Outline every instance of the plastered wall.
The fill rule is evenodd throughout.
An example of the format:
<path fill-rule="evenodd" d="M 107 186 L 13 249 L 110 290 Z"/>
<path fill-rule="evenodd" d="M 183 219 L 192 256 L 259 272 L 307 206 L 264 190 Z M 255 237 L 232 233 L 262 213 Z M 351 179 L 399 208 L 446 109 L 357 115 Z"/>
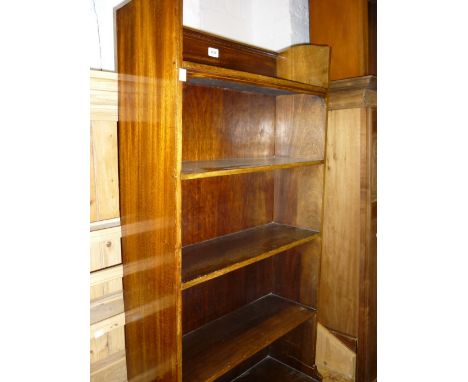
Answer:
<path fill-rule="evenodd" d="M 264 48 L 278 51 L 291 45 L 309 42 L 309 31 L 308 0 L 184 0 L 184 10 L 183 19 L 184 25 Z M 96 69 L 115 70 L 114 57 L 114 16 L 113 9 L 123 0 L 89 0 L 90 8 L 89 12 L 91 33 L 90 50 L 90 67 Z"/>

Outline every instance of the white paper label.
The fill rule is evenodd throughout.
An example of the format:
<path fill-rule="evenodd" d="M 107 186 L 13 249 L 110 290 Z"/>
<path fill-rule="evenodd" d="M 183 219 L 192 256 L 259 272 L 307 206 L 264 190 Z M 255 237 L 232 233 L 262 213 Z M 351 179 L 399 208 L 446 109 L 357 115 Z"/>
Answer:
<path fill-rule="evenodd" d="M 219 50 L 216 48 L 209 47 L 208 50 L 208 56 L 216 58 L 219 58 Z"/>
<path fill-rule="evenodd" d="M 186 73 L 186 69 L 180 68 L 179 69 L 179 80 L 185 82 L 186 82 L 187 75 Z"/>

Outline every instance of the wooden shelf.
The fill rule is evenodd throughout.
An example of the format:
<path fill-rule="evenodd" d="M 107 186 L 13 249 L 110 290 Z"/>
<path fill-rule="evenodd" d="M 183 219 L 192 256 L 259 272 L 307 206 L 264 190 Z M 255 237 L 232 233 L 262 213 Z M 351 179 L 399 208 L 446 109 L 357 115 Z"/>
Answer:
<path fill-rule="evenodd" d="M 223 236 L 210 240 L 187 246 L 182 249 L 182 290 L 209 280 L 262 260 L 312 240 L 317 236 L 318 232 L 275 223 L 265 225 Z"/>
<path fill-rule="evenodd" d="M 184 161 L 182 164 L 182 172 L 181 179 L 184 180 L 213 177 L 265 171 L 271 171 L 275 170 L 317 165 L 324 163 L 323 159 L 302 159 L 286 157 L 266 157 L 261 158 L 248 158 L 226 159 L 203 161 Z"/>
<path fill-rule="evenodd" d="M 317 382 L 317 380 L 305 374 L 287 366 L 284 364 L 270 357 L 266 357 L 266 358 L 231 382 L 256 382 L 260 381 L 277 382 Z"/>
<path fill-rule="evenodd" d="M 272 95 L 305 94 L 321 96 L 326 96 L 328 89 L 321 87 L 284 79 L 245 72 L 186 61 L 183 61 L 182 67 L 187 70 L 187 82 L 191 84 L 215 87 L 226 88 L 241 91 L 253 92 Z"/>
<path fill-rule="evenodd" d="M 292 330 L 306 321 L 314 317 L 315 312 L 304 307 L 274 295 L 268 295 L 183 336 L 183 382 L 209 382 L 215 380 Z"/>

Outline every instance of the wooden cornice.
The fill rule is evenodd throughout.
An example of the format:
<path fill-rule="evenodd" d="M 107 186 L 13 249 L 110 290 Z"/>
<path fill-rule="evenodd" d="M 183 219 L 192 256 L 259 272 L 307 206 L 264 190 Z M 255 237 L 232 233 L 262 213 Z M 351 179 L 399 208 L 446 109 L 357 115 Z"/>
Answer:
<path fill-rule="evenodd" d="M 377 80 L 376 76 L 363 76 L 352 78 L 332 81 L 330 85 L 329 94 L 329 110 L 333 110 L 353 108 L 370 107 L 377 107 Z"/>

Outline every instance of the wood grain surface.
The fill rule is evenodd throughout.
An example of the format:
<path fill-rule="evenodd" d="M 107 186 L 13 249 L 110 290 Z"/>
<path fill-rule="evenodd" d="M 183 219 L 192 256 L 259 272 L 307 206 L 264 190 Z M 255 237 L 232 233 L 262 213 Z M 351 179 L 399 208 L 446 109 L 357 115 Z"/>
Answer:
<path fill-rule="evenodd" d="M 320 308 L 318 314 L 320 322 L 327 327 L 357 338 L 357 326 L 359 297 L 360 222 L 360 137 L 361 109 L 344 109 L 330 112 L 328 124 L 327 171 L 325 189 L 325 217 L 323 235 L 323 246 L 319 304 Z"/>
<path fill-rule="evenodd" d="M 91 120 L 98 121 L 111 121 L 116 122 L 118 119 L 118 74 L 114 72 L 101 71 L 95 70 L 90 70 L 90 93 L 91 109 L 90 107 Z"/>
<path fill-rule="evenodd" d="M 268 357 L 237 378 L 232 381 L 235 382 L 257 382 L 261 381 L 276 382 L 316 382 L 316 380 L 307 375 L 289 367 L 283 363 L 279 362 L 273 358 Z"/>
<path fill-rule="evenodd" d="M 180 175 L 182 147 L 181 141 L 182 127 L 182 86 L 177 74 L 182 62 L 182 1 L 162 0 L 155 1 L 141 0 L 132 0 L 116 10 L 117 62 L 119 77 L 119 163 L 121 190 L 122 250 L 124 266 L 124 299 L 128 321 L 126 327 L 126 351 L 128 376 L 129 380 L 174 382 L 181 380 L 181 299 L 180 280 L 181 258 L 181 195 Z"/>
<path fill-rule="evenodd" d="M 184 336 L 184 370 L 183 381 L 190 381 L 205 382 L 213 381 L 237 365 L 250 357 L 305 321 L 313 317 L 315 313 L 301 306 L 275 296 L 269 295 L 201 328 Z"/>
<path fill-rule="evenodd" d="M 198 63 L 205 64 L 274 77 L 276 74 L 276 65 L 277 53 L 224 38 L 202 31 L 193 29 L 188 27 L 184 27 L 183 34 L 183 56 L 184 60 Z M 216 58 L 208 56 L 208 47 L 217 48 L 220 56 Z"/>
<path fill-rule="evenodd" d="M 182 168 L 182 179 L 184 180 L 205 178 L 210 177 L 231 175 L 265 171 L 271 171 L 275 170 L 310 166 L 323 164 L 323 159 L 310 159 L 300 158 L 278 157 L 272 157 L 268 158 L 253 158 L 231 159 L 227 159 L 207 161 L 194 161 L 184 162 Z"/>
<path fill-rule="evenodd" d="M 91 232 L 90 237 L 90 271 L 94 271 L 122 263 L 121 252 L 121 226 L 115 227 Z"/>
<path fill-rule="evenodd" d="M 277 59 L 277 77 L 308 84 L 325 88 L 328 88 L 329 78 L 330 50 L 329 46 L 322 45 L 300 44 L 286 49 L 279 53 Z"/>
<path fill-rule="evenodd" d="M 182 236 L 184 246 L 269 223 L 273 221 L 273 197 L 274 193 L 273 172 L 235 175 L 191 180 L 182 182 L 183 202 L 183 231 Z"/>
<path fill-rule="evenodd" d="M 127 382 L 126 359 L 124 351 L 120 351 L 108 357 L 104 360 L 97 362 L 91 366 L 91 370 L 90 381 L 93 382 Z"/>
<path fill-rule="evenodd" d="M 274 293 L 282 297 L 293 300 L 316 309 L 318 306 L 318 295 L 320 263 L 322 244 L 321 235 L 316 235 L 312 241 L 303 245 L 296 247 L 278 255 L 273 258 L 275 277 L 275 286 Z"/>
<path fill-rule="evenodd" d="M 274 95 L 289 94 L 306 94 L 322 96 L 326 96 L 326 88 L 281 78 L 272 77 L 213 66 L 186 61 L 183 61 L 183 68 L 187 70 L 187 82 L 194 84 L 224 88 L 228 88 L 251 92 Z"/>
<path fill-rule="evenodd" d="M 183 290 L 183 330 L 184 334 L 194 330 L 200 327 L 250 303 L 274 291 L 274 274 L 272 260 L 273 259 L 269 258 L 262 261 L 229 273 L 201 284 L 196 285 L 191 288 Z"/>
<path fill-rule="evenodd" d="M 92 120 L 90 132 L 91 136 L 91 149 L 90 172 L 91 176 L 90 187 L 90 221 L 92 222 L 116 218 L 120 216 L 119 209 L 119 193 L 118 170 L 117 131 L 117 126 L 115 121 L 104 121 Z"/>
<path fill-rule="evenodd" d="M 199 161 L 238 158 L 255 158 L 270 157 L 275 155 L 274 148 L 276 101 L 274 96 L 248 93 L 230 90 L 185 84 L 183 94 L 183 161 Z"/>
<path fill-rule="evenodd" d="M 310 40 L 312 43 L 329 45 L 331 48 L 330 80 L 334 80 L 366 75 L 368 68 L 368 0 L 309 0 L 310 18 Z"/>
<path fill-rule="evenodd" d="M 289 226 L 271 223 L 265 225 L 184 247 L 182 251 L 183 256 L 182 263 L 182 290 L 249 265 L 313 240 L 317 234 L 313 231 L 300 229 Z"/>
<path fill-rule="evenodd" d="M 101 361 L 105 362 L 107 358 L 118 352 L 125 351 L 125 338 L 124 327 L 122 326 L 112 330 L 97 338 L 90 338 L 90 364 L 92 365 L 97 362 Z"/>

